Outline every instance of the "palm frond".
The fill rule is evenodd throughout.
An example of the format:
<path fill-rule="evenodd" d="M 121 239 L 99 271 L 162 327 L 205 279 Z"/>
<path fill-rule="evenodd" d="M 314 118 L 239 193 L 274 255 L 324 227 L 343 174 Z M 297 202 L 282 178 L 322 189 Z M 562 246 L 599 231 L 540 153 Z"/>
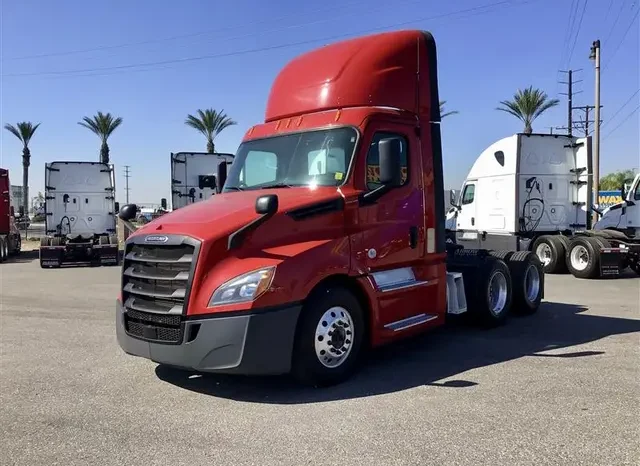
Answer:
<path fill-rule="evenodd" d="M 30 122 L 18 122 L 15 126 L 11 124 L 7 124 L 3 127 L 15 136 L 22 142 L 24 147 L 28 148 L 29 143 L 35 132 L 40 125 L 40 123 L 34 124 Z"/>
<path fill-rule="evenodd" d="M 538 118 L 542 113 L 559 104 L 559 99 L 549 99 L 547 94 L 539 89 L 534 89 L 532 85 L 529 87 L 521 90 L 517 90 L 512 99 L 501 101 L 500 106 L 496 109 L 510 114 L 521 120 L 525 125 L 525 132 L 532 132 L 531 126 L 534 120 Z"/>
<path fill-rule="evenodd" d="M 88 129 L 98 136 L 104 142 L 106 142 L 113 132 L 122 124 L 123 120 L 120 116 L 115 118 L 109 113 L 105 113 L 98 111 L 96 115 L 92 117 L 85 116 L 78 124 Z"/>

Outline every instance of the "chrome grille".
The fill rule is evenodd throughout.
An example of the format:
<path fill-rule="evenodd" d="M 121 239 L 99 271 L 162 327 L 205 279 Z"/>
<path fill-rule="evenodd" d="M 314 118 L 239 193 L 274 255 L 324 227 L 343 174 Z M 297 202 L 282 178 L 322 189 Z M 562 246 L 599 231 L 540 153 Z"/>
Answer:
<path fill-rule="evenodd" d="M 127 333 L 138 338 L 169 343 L 180 343 L 182 335 L 181 326 L 182 316 L 186 314 L 189 291 L 200 243 L 188 237 L 168 235 L 165 244 L 144 244 L 145 236 L 132 237 L 126 247 L 122 271 L 122 295 L 125 311 L 125 326 Z"/>

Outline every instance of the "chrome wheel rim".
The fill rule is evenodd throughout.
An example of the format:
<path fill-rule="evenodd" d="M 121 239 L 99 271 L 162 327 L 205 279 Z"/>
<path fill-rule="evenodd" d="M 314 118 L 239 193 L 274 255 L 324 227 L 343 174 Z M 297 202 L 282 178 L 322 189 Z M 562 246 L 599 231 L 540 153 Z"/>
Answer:
<path fill-rule="evenodd" d="M 551 262 L 552 256 L 552 251 L 550 246 L 545 243 L 541 243 L 536 248 L 536 254 L 545 267 Z"/>
<path fill-rule="evenodd" d="M 343 307 L 336 306 L 329 309 L 322 315 L 317 325 L 315 333 L 315 349 L 316 355 L 321 364 L 328 368 L 335 368 L 344 363 L 348 357 L 352 349 L 354 338 L 353 320 L 349 312 Z"/>
<path fill-rule="evenodd" d="M 571 264 L 574 269 L 578 271 L 582 271 L 586 269 L 588 265 L 589 261 L 589 254 L 586 248 L 579 244 L 572 248 L 571 252 L 570 257 Z"/>
<path fill-rule="evenodd" d="M 493 315 L 498 316 L 504 311 L 507 300 L 508 289 L 507 284 L 507 279 L 503 272 L 497 270 L 491 277 L 489 281 L 489 286 L 488 293 L 490 310 Z"/>
<path fill-rule="evenodd" d="M 540 289 L 540 274 L 537 267 L 534 265 L 529 265 L 525 273 L 525 293 L 529 302 L 533 302 L 537 299 Z"/>

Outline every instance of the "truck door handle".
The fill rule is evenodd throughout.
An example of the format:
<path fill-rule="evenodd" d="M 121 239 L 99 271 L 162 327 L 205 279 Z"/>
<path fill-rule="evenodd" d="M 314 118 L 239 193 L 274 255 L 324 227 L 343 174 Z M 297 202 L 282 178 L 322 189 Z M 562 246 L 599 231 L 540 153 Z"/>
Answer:
<path fill-rule="evenodd" d="M 472 226 L 475 225 L 475 218 L 473 217 L 471 217 L 471 224 Z"/>
<path fill-rule="evenodd" d="M 409 230 L 410 244 L 411 249 L 415 249 L 417 247 L 418 239 L 418 228 L 415 226 L 411 226 Z"/>

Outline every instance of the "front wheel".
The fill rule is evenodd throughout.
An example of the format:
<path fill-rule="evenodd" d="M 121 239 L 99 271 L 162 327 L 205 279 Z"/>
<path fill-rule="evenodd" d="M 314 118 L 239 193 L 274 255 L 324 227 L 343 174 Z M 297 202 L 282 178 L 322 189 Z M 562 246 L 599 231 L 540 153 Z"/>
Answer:
<path fill-rule="evenodd" d="M 336 287 L 325 289 L 311 296 L 303 307 L 297 327 L 292 364 L 292 374 L 301 384 L 318 386 L 327 386 L 342 382 L 352 375 L 359 359 L 366 332 L 363 310 L 357 298 L 347 288 Z"/>

